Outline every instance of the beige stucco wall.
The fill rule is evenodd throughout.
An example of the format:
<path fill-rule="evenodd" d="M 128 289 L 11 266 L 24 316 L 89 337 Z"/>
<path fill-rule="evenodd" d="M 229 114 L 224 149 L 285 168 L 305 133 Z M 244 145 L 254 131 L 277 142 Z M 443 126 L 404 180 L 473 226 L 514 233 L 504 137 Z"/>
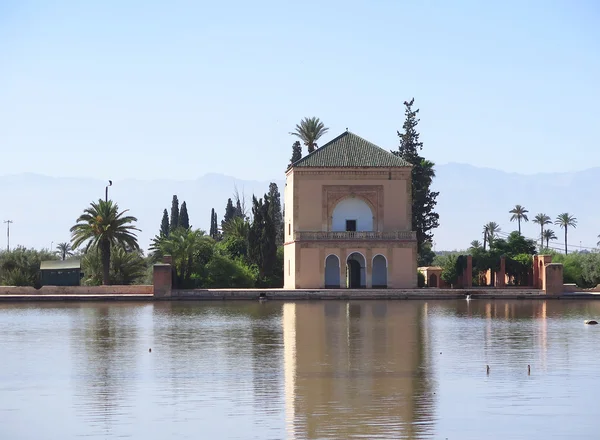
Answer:
<path fill-rule="evenodd" d="M 342 175 L 340 170 L 327 170 L 331 175 L 313 174 L 319 170 L 294 172 L 288 174 L 286 189 L 293 188 L 293 204 L 295 209 L 290 209 L 289 218 L 293 223 L 293 228 L 297 231 L 315 231 L 328 230 L 323 218 L 323 210 L 328 208 L 324 205 L 327 201 L 323 199 L 323 186 L 383 186 L 383 197 L 381 201 L 383 206 L 383 218 L 379 218 L 374 229 L 381 231 L 410 230 L 411 218 L 408 190 L 408 180 L 406 175 L 395 171 L 393 180 L 389 180 L 390 170 L 384 170 L 374 176 L 358 169 L 349 174 L 346 169 Z M 291 196 L 290 192 L 286 192 L 286 200 L 292 200 Z M 286 205 L 286 217 L 288 217 L 288 205 Z M 361 197 L 359 193 L 356 197 Z"/>
<path fill-rule="evenodd" d="M 296 244 L 292 242 L 284 244 L 284 289 L 292 289 L 296 288 Z"/>
<path fill-rule="evenodd" d="M 365 257 L 366 263 L 365 287 L 372 288 L 372 263 L 374 255 L 381 254 L 387 259 L 387 287 L 392 288 L 412 288 L 417 286 L 416 263 L 416 242 L 407 241 L 374 239 L 330 240 L 322 239 L 295 241 L 294 232 L 331 231 L 331 216 L 337 203 L 347 197 L 358 197 L 365 201 L 373 211 L 373 230 L 379 232 L 410 231 L 411 223 L 410 180 L 410 168 L 372 169 L 312 169 L 293 169 L 288 171 L 284 195 L 286 201 L 285 210 L 284 287 L 290 289 L 325 288 L 325 258 L 331 254 L 337 255 L 340 261 L 340 288 L 346 288 L 346 261 L 351 252 L 359 252 Z"/>

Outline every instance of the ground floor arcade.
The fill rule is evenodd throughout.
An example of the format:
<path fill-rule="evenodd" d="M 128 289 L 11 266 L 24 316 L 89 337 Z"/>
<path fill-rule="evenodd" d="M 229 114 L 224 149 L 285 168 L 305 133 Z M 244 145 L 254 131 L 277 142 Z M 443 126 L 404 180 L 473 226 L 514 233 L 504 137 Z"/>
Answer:
<path fill-rule="evenodd" d="M 411 242 L 397 243 L 386 247 L 378 246 L 336 246 L 332 244 L 300 243 L 287 243 L 284 250 L 285 267 L 284 272 L 284 288 L 292 289 L 329 288 L 346 288 L 350 289 L 365 288 L 412 288 L 417 287 L 416 244 Z"/>

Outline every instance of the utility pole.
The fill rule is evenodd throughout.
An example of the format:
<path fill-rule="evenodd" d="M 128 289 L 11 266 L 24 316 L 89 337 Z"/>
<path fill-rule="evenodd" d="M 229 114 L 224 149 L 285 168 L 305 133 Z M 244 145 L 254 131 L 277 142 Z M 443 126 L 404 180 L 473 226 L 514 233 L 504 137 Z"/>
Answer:
<path fill-rule="evenodd" d="M 10 224 L 14 222 L 11 220 L 6 220 L 3 222 L 7 224 L 7 252 L 10 251 Z"/>
<path fill-rule="evenodd" d="M 112 180 L 108 180 L 109 184 L 105 187 L 105 202 L 109 201 L 108 200 L 108 189 L 111 185 L 112 187 Z"/>

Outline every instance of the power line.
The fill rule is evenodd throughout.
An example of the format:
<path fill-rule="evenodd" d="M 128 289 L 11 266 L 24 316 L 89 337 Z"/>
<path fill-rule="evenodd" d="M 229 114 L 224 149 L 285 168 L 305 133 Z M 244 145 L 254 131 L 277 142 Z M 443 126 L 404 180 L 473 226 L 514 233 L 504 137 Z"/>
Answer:
<path fill-rule="evenodd" d="M 598 245 L 593 247 L 579 245 L 579 246 L 570 244 L 572 245 L 567 245 L 576 248 L 594 250 L 599 249 Z M 502 231 L 498 231 L 494 234 L 502 237 L 500 238 L 505 238 L 509 237 L 511 233 L 509 233 Z M 562 246 L 562 248 L 558 248 L 558 250 L 564 250 L 564 246 L 565 244 L 561 242 L 557 242 L 556 240 L 552 240 L 554 246 Z M 537 243 L 540 237 L 534 238 L 523 236 L 525 238 L 529 240 L 531 240 Z M 551 249 L 554 247 L 550 246 L 545 247 Z"/>

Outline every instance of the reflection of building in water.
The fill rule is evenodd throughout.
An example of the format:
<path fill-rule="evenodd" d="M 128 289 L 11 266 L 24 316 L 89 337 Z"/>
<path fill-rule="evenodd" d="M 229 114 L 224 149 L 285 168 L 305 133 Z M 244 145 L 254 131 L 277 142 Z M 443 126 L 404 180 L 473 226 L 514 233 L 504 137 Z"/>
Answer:
<path fill-rule="evenodd" d="M 335 302 L 285 304 L 283 311 L 286 407 L 288 438 L 294 438 L 293 431 L 301 432 L 309 438 L 347 438 L 358 434 L 366 438 L 384 435 L 393 438 L 416 435 L 428 429 L 427 425 L 418 423 L 424 420 L 431 420 L 432 394 L 423 355 L 422 322 L 423 304 L 406 302 L 358 302 L 346 303 Z"/>

